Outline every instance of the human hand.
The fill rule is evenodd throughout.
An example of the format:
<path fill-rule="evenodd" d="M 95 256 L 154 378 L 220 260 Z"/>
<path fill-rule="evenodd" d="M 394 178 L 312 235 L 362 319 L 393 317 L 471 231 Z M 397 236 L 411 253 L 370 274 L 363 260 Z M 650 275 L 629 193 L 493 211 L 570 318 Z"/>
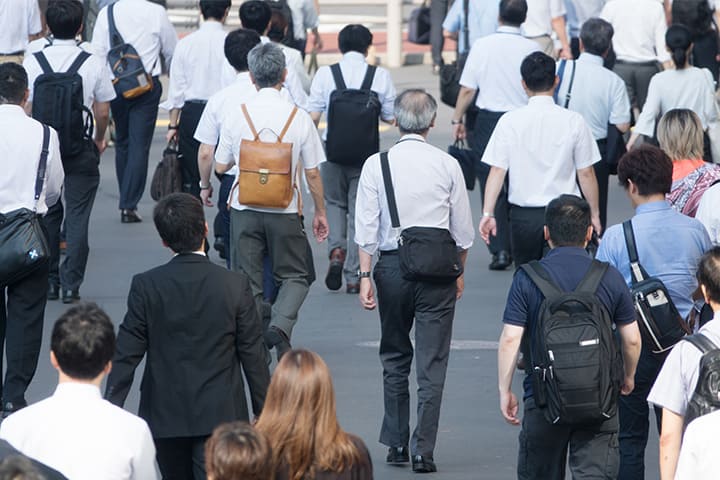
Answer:
<path fill-rule="evenodd" d="M 462 297 L 464 290 L 464 275 L 461 275 L 457 278 L 456 283 L 457 288 L 456 293 L 456 300 L 458 300 Z"/>
<path fill-rule="evenodd" d="M 490 243 L 490 236 L 496 236 L 497 232 L 497 226 L 496 221 L 494 217 L 487 216 L 483 216 L 479 224 L 478 230 L 483 240 L 488 244 Z"/>
<path fill-rule="evenodd" d="M 321 51 L 322 50 L 324 45 L 321 37 L 319 33 L 313 33 L 314 38 L 313 39 L 313 50 L 317 52 Z"/>
<path fill-rule="evenodd" d="M 316 213 L 313 220 L 313 233 L 318 243 L 322 242 L 328 237 L 329 229 L 328 222 L 325 214 L 320 214 Z"/>
<path fill-rule="evenodd" d="M 376 302 L 374 296 L 374 291 L 371 279 L 366 277 L 360 278 L 360 284 L 359 299 L 361 304 L 364 309 L 368 310 L 372 310 L 376 308 Z"/>
<path fill-rule="evenodd" d="M 599 215 L 593 215 L 591 219 L 591 223 L 595 232 L 596 233 L 598 237 L 602 234 L 602 226 Z"/>
<path fill-rule="evenodd" d="M 453 125 L 453 139 L 456 140 L 464 140 L 466 137 L 466 132 L 465 125 L 461 123 L 458 123 Z"/>
<path fill-rule="evenodd" d="M 563 47 L 559 52 L 559 58 L 568 60 L 572 60 L 573 58 L 571 50 L 569 47 Z"/>
<path fill-rule="evenodd" d="M 510 391 L 500 393 L 500 406 L 501 412 L 505 420 L 510 424 L 516 426 L 520 424 L 520 420 L 517 416 L 519 406 L 517 397 Z"/>
<path fill-rule="evenodd" d="M 213 193 L 213 189 L 211 184 L 208 189 L 200 189 L 200 197 L 203 204 L 204 205 L 210 207 L 214 206 L 214 205 L 211 199 Z"/>
<path fill-rule="evenodd" d="M 107 147 L 107 141 L 103 138 L 101 139 L 95 139 L 94 142 L 97 148 L 99 153 L 102 154 L 105 150 Z"/>
<path fill-rule="evenodd" d="M 169 143 L 173 141 L 177 142 L 177 129 L 175 128 L 176 129 L 171 129 L 167 131 L 166 137 L 166 141 Z"/>
<path fill-rule="evenodd" d="M 634 376 L 625 376 L 625 377 L 621 386 L 621 392 L 620 390 L 621 395 L 626 396 L 630 394 L 634 389 Z"/>

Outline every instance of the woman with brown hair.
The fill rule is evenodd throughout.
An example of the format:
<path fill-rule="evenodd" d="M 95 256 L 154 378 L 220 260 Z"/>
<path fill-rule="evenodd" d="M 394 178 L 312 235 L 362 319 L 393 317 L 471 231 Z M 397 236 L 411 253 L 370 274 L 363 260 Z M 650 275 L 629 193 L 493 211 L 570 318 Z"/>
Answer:
<path fill-rule="evenodd" d="M 212 435 L 205 444 L 205 464 L 208 480 L 272 480 L 274 472 L 271 461 L 271 450 L 267 441 L 263 435 L 255 430 L 247 423 L 239 421 L 220 425 L 214 430 Z"/>
<path fill-rule="evenodd" d="M 291 350 L 282 357 L 272 377 L 262 412 L 255 427 L 268 439 L 276 472 L 276 480 L 373 480 L 371 459 L 366 447 L 361 439 L 342 430 L 337 420 L 335 397 L 331 376 L 327 365 L 316 353 L 305 350 Z"/>

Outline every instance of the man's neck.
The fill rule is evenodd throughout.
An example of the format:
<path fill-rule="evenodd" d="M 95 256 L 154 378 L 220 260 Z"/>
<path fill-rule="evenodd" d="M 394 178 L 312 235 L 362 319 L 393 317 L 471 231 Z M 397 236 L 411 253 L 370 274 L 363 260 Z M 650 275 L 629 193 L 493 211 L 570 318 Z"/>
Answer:
<path fill-rule="evenodd" d="M 59 371 L 58 378 L 58 384 L 74 384 L 89 385 L 93 385 L 99 388 L 105 375 L 102 373 L 97 377 L 93 379 L 88 380 L 78 379 L 73 378 L 67 375 L 61 371 Z"/>
<path fill-rule="evenodd" d="M 527 91 L 529 98 L 534 97 L 540 97 L 544 96 L 553 97 L 554 93 L 554 88 L 553 90 L 538 92 Z"/>
<path fill-rule="evenodd" d="M 665 199 L 665 194 L 654 194 L 650 195 L 631 195 L 631 202 L 636 209 L 638 206 L 650 203 L 664 201 Z"/>

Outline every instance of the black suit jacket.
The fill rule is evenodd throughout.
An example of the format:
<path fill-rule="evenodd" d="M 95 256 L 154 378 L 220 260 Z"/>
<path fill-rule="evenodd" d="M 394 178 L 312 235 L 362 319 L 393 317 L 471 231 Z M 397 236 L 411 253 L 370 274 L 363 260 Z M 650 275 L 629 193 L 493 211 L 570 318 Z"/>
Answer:
<path fill-rule="evenodd" d="M 139 415 L 146 420 L 154 437 L 161 438 L 209 435 L 216 426 L 223 422 L 249 419 L 241 369 L 245 374 L 250 390 L 254 415 L 260 415 L 270 377 L 261 323 L 247 277 L 243 273 L 232 272 L 212 263 L 205 256 L 194 254 L 176 255 L 169 263 L 133 277 L 128 299 L 128 311 L 119 329 L 116 352 L 104 396 L 114 404 L 122 406 L 132 383 L 135 369 L 146 353 L 147 357 L 141 387 Z"/>

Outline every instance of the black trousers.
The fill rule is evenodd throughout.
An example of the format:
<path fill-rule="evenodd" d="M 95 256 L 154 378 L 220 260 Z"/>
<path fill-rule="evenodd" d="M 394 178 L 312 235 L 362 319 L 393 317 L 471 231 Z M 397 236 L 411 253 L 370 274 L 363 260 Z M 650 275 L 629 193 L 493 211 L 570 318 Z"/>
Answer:
<path fill-rule="evenodd" d="M 442 65 L 444 62 L 442 57 L 442 53 L 444 45 L 444 40 L 442 24 L 447 13 L 449 4 L 448 0 L 431 0 L 430 5 L 430 20 L 431 24 L 430 33 L 431 53 L 434 66 L 435 65 Z"/>
<path fill-rule="evenodd" d="M 200 143 L 194 139 L 194 134 L 206 104 L 205 101 L 188 100 L 184 104 L 181 113 L 178 129 L 178 150 L 179 148 L 183 192 L 199 197 L 200 193 L 200 188 L 199 186 L 200 178 L 198 166 L 198 152 Z"/>
<path fill-rule="evenodd" d="M 718 34 L 714 29 L 709 31 L 694 38 L 692 54 L 692 64 L 699 68 L 706 68 L 710 70 L 716 82 L 718 80 L 719 66 L 716 57 L 718 53 Z"/>
<path fill-rule="evenodd" d="M 417 424 L 412 436 L 410 448 L 413 455 L 423 455 L 432 459 L 437 435 L 441 403 L 447 368 L 455 307 L 456 283 L 435 284 L 405 280 L 402 276 L 397 255 L 381 254 L 373 273 L 376 285 L 381 326 L 380 359 L 383 367 L 384 415 L 379 441 L 384 444 L 393 447 L 407 446 L 410 439 L 409 427 L 410 407 L 408 378 L 414 353 L 418 388 L 417 399 Z M 415 324 L 415 351 L 408 335 Z"/>
<path fill-rule="evenodd" d="M 517 267 L 533 260 L 540 260 L 548 248 L 543 235 L 545 207 L 522 207 L 510 204 L 509 214 L 510 222 L 511 252 Z"/>
<path fill-rule="evenodd" d="M 597 140 L 597 145 L 601 155 L 601 160 L 593 165 L 598 184 L 598 198 L 600 218 L 603 231 L 604 233 L 607 223 L 607 210 L 610 167 L 606 160 L 607 144 L 606 139 Z"/>
<path fill-rule="evenodd" d="M 156 456 L 158 464 L 163 480 L 206 480 L 206 475 L 204 457 L 204 447 L 208 436 L 197 436 L 195 437 L 159 438 L 154 438 L 154 442 L 156 447 Z"/>
<path fill-rule="evenodd" d="M 482 157 L 489 142 L 491 136 L 499 120 L 504 113 L 478 109 L 476 113 L 472 133 L 469 137 L 469 143 L 475 154 L 475 166 L 480 188 L 481 201 L 484 201 L 485 188 L 490 170 L 490 166 L 481 162 Z M 491 254 L 495 255 L 502 251 L 510 252 L 510 231 L 508 219 L 507 180 L 498 197 L 494 211 L 497 227 L 497 235 L 491 238 L 488 247 Z"/>
<path fill-rule="evenodd" d="M 5 380 L 2 386 L 2 403 L 12 402 L 16 406 L 26 406 L 25 392 L 35 374 L 42 341 L 43 323 L 47 296 L 48 268 L 46 264 L 27 276 L 4 288 L 0 288 L 0 349 L 4 343 L 7 362 Z M 0 371 L 2 371 L 2 362 L 3 356 L 0 352 Z"/>
<path fill-rule="evenodd" d="M 617 60 L 614 66 L 613 71 L 621 77 L 625 83 L 630 101 L 632 106 L 636 106 L 641 111 L 646 101 L 650 81 L 652 77 L 661 70 L 659 64 L 655 62 L 646 62 L 634 63 Z"/>

